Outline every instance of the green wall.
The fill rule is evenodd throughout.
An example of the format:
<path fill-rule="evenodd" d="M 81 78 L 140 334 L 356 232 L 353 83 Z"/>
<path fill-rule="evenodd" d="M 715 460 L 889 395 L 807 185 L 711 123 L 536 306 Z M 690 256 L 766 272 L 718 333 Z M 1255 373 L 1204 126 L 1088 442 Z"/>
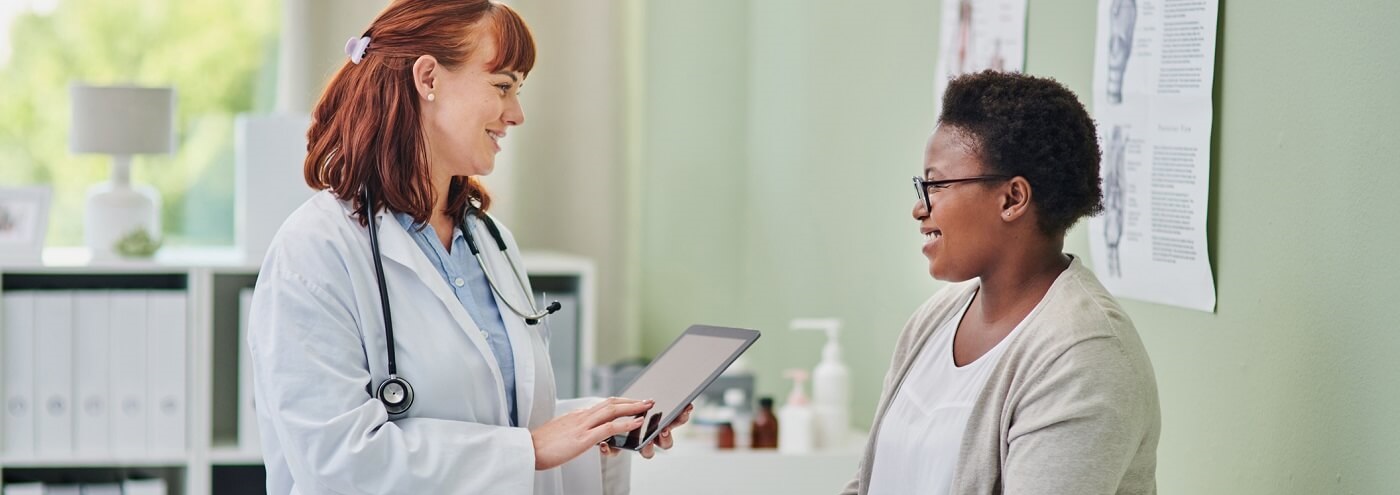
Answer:
<path fill-rule="evenodd" d="M 1387 193 L 1400 184 L 1400 34 L 1394 28 L 1400 4 L 1389 0 L 1359 0 L 1343 3 L 1222 1 L 1216 76 L 1216 113 L 1208 231 L 1219 306 L 1214 314 L 1125 300 L 1155 363 L 1164 411 L 1158 482 L 1161 493 L 1394 493 L 1400 479 L 1400 303 L 1400 261 L 1392 252 L 1400 243 L 1400 218 Z M 782 396 L 781 369 L 815 365 L 822 339 L 786 331 L 787 320 L 802 316 L 837 316 L 847 323 L 842 339 L 853 373 L 856 423 L 868 426 L 896 335 L 913 309 L 940 285 L 928 278 L 910 211 L 914 200 L 907 179 L 919 171 L 922 144 L 933 123 L 933 65 L 937 49 L 938 1 L 843 2 L 783 0 L 645 1 L 636 22 L 645 44 L 633 68 L 643 90 L 629 138 L 639 158 L 638 291 L 644 353 L 655 354 L 688 324 L 699 321 L 760 328 L 765 335 L 749 353 L 763 392 Z M 1089 0 L 1030 3 L 1027 72 L 1052 76 L 1084 95 L 1090 87 L 1095 3 Z M 1083 225 L 1069 236 L 1068 251 L 1089 255 Z"/>

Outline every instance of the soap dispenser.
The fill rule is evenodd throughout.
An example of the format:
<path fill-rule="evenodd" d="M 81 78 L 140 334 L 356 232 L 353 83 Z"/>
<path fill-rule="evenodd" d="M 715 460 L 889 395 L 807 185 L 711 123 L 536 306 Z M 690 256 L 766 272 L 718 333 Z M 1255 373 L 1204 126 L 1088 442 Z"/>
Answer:
<path fill-rule="evenodd" d="M 828 340 L 823 348 L 821 360 L 814 369 L 812 375 L 812 385 L 813 391 L 812 408 L 815 413 L 817 428 L 817 447 L 825 449 L 838 449 L 847 446 L 850 421 L 850 372 L 842 360 L 839 336 L 841 320 L 833 318 L 792 319 L 790 326 L 792 330 L 803 331 L 824 331 Z"/>
<path fill-rule="evenodd" d="M 778 448 L 780 453 L 789 454 L 802 454 L 811 453 L 815 448 L 815 416 L 803 387 L 808 377 L 808 373 L 800 368 L 787 371 L 787 376 L 793 380 L 794 386 L 779 414 L 778 421 L 782 428 Z"/>

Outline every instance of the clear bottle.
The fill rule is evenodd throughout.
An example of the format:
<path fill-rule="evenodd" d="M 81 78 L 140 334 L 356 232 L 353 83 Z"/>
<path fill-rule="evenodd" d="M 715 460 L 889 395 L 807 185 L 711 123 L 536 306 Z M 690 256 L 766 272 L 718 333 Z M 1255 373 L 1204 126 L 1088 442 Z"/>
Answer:
<path fill-rule="evenodd" d="M 725 391 L 723 398 L 725 405 L 731 411 L 730 415 L 735 437 L 735 449 L 751 449 L 753 418 L 751 406 L 743 389 L 737 388 L 730 388 Z"/>
<path fill-rule="evenodd" d="M 774 400 L 770 397 L 764 397 L 759 400 L 759 409 L 754 416 L 751 437 L 751 447 L 755 449 L 774 449 L 778 447 L 779 439 L 779 426 L 778 421 L 773 411 Z"/>

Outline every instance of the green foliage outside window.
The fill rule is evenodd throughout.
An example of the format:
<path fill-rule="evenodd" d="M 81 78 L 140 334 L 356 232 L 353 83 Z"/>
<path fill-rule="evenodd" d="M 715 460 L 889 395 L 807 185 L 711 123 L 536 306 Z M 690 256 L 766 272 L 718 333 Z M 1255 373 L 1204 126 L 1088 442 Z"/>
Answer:
<path fill-rule="evenodd" d="M 225 245 L 233 243 L 234 119 L 238 113 L 270 111 L 274 91 L 276 42 L 281 2 L 272 0 L 59 0 L 52 12 L 19 14 L 9 28 L 11 56 L 0 68 L 0 185 L 48 184 L 54 189 L 47 246 L 82 246 L 82 218 L 87 188 L 110 177 L 110 157 L 103 155 L 74 155 L 67 149 L 70 114 L 68 87 L 73 82 L 175 87 L 177 93 L 176 152 L 170 155 L 147 155 L 134 158 L 133 181 L 152 185 L 161 192 L 165 245 Z"/>

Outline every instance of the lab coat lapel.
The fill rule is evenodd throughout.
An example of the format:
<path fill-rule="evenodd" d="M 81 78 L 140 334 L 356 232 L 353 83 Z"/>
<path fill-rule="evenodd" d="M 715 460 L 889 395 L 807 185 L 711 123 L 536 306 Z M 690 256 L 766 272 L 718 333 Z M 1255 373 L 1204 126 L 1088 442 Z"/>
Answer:
<path fill-rule="evenodd" d="M 534 338 L 531 333 L 535 328 L 525 324 L 523 319 L 507 308 L 501 300 L 500 295 L 495 295 L 496 302 L 501 311 L 510 338 L 515 367 L 517 411 L 519 415 L 517 424 L 523 427 L 528 427 L 535 403 L 536 377 L 535 367 L 536 363 Z"/>
<path fill-rule="evenodd" d="M 457 324 L 489 364 L 496 384 L 495 389 L 504 393 L 504 382 L 500 371 L 500 367 L 481 330 L 472 319 L 456 296 L 448 287 L 435 267 L 399 222 L 390 215 L 378 213 L 381 254 L 385 259 L 400 264 L 412 270 L 446 308 Z M 500 417 L 505 418 L 509 417 L 504 396 L 500 402 Z"/>
<path fill-rule="evenodd" d="M 512 266 L 523 266 L 518 261 L 513 265 L 508 261 L 507 254 L 498 249 L 493 238 L 478 218 L 472 217 L 468 222 L 482 248 L 481 253 L 488 266 L 484 267 L 499 286 L 492 293 L 509 335 L 515 364 L 517 419 L 518 426 L 529 427 L 536 402 L 537 377 L 536 367 L 538 363 L 536 352 L 536 326 L 527 325 L 502 299 L 502 292 L 518 307 L 524 309 L 529 307 L 526 297 L 533 297 L 526 286 L 523 291 L 516 281 L 516 276 L 511 272 Z"/>

